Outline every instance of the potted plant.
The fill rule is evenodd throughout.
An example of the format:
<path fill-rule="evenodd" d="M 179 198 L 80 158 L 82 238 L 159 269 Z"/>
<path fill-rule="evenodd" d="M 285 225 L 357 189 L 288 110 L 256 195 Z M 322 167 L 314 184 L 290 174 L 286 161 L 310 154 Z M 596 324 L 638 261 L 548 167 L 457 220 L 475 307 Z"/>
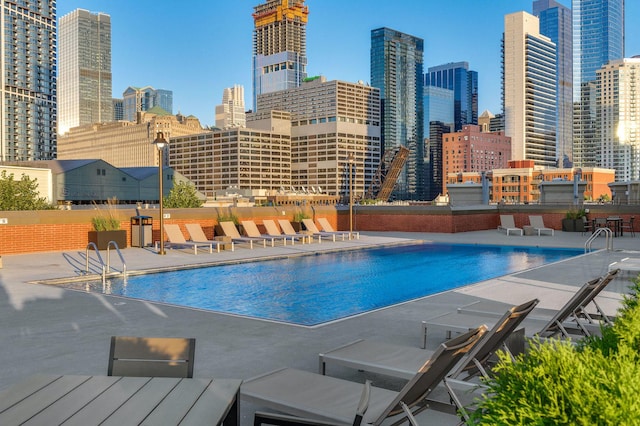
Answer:
<path fill-rule="evenodd" d="M 110 241 L 114 241 L 119 248 L 127 248 L 127 235 L 126 230 L 120 229 L 120 220 L 117 216 L 116 207 L 115 209 L 116 202 L 114 198 L 107 201 L 107 208 L 103 211 L 96 206 L 99 214 L 91 219 L 93 230 L 88 232 L 88 240 L 96 245 L 99 250 L 106 250 Z"/>
<path fill-rule="evenodd" d="M 562 221 L 562 230 L 565 232 L 584 232 L 584 218 L 586 217 L 586 213 L 585 209 L 579 208 L 573 208 L 566 212 L 565 217 Z"/>
<path fill-rule="evenodd" d="M 292 226 L 296 232 L 300 233 L 303 229 L 303 227 L 302 223 L 303 219 L 308 219 L 311 217 L 310 216 L 303 212 L 298 212 L 294 214 L 294 215 L 292 223 Z"/>

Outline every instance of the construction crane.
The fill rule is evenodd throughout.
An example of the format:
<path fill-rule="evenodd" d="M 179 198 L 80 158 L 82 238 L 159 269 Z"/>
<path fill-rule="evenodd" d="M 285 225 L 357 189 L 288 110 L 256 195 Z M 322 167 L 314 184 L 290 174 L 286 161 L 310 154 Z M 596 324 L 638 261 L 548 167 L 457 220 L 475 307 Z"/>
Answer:
<path fill-rule="evenodd" d="M 399 146 L 394 149 L 386 150 L 376 173 L 366 194 L 365 198 L 383 201 L 388 201 L 394 188 L 398 178 L 406 162 L 409 153 L 409 149 L 403 146 Z"/>

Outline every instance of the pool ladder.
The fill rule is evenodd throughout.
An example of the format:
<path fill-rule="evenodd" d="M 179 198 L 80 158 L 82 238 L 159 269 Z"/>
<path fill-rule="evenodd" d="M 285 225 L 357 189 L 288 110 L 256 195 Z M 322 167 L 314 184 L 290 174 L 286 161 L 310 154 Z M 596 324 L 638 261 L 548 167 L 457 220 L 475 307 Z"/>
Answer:
<path fill-rule="evenodd" d="M 585 253 L 590 252 L 591 250 L 591 246 L 593 242 L 599 235 L 604 233 L 606 238 L 605 242 L 606 248 L 609 252 L 613 250 L 613 233 L 610 228 L 603 227 L 597 229 L 588 239 L 585 243 Z"/>
<path fill-rule="evenodd" d="M 95 252 L 101 268 L 102 284 L 104 285 L 106 282 L 106 277 L 108 273 L 110 273 L 111 268 L 110 265 L 110 250 L 112 246 L 116 251 L 122 263 L 122 276 L 126 281 L 126 264 L 124 258 L 121 253 L 117 244 L 115 241 L 109 241 L 107 248 L 107 263 L 104 262 L 95 243 L 91 242 L 87 245 L 85 255 L 86 264 L 85 265 L 85 273 L 88 274 L 89 272 L 89 250 L 93 249 Z"/>

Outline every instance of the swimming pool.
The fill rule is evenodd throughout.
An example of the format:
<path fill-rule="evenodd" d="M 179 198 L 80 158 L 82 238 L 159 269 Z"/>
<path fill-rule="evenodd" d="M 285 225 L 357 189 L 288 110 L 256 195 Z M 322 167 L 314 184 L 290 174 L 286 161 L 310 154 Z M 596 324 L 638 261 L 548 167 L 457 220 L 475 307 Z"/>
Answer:
<path fill-rule="evenodd" d="M 558 261 L 582 254 L 583 250 L 426 243 L 426 244 L 336 252 L 274 260 L 201 268 L 128 277 L 126 281 L 110 280 L 104 288 L 101 282 L 68 284 L 71 288 L 246 316 L 308 326 L 312 326 L 404 302 L 470 284 Z"/>

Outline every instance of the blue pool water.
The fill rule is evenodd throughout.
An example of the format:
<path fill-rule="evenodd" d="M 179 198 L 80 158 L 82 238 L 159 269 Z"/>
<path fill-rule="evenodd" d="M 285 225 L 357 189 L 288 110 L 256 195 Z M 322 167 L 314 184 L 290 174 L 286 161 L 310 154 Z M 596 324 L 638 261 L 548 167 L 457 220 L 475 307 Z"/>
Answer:
<path fill-rule="evenodd" d="M 584 253 L 580 250 L 566 249 L 438 244 L 413 245 L 330 253 L 276 260 L 210 267 L 129 277 L 126 282 L 113 280 L 103 289 L 102 283 L 86 283 L 76 287 L 92 291 L 240 315 L 311 326 L 407 301 L 481 281 L 572 257 Z"/>

